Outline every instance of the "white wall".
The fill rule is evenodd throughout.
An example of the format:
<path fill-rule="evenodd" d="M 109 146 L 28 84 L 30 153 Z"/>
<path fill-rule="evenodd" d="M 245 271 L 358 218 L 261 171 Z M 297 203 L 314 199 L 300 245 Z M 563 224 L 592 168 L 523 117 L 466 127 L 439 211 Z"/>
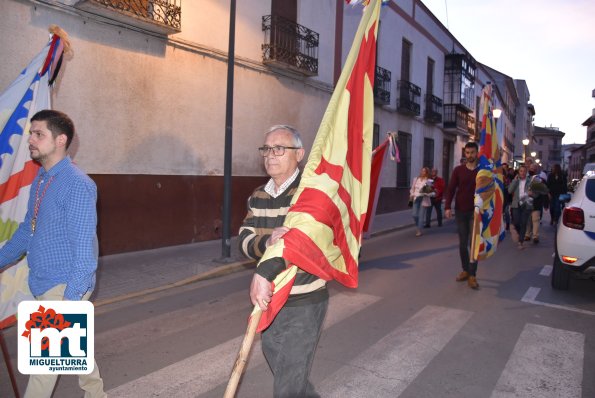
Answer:
<path fill-rule="evenodd" d="M 182 5 L 182 32 L 168 39 L 101 22 L 91 16 L 71 7 L 39 4 L 14 0 L 2 0 L 0 19 L 0 47 L 5 55 L 0 66 L 0 90 L 4 90 L 43 46 L 48 38 L 47 27 L 56 23 L 69 33 L 75 53 L 65 64 L 53 95 L 53 107 L 66 112 L 73 118 L 80 138 L 74 147 L 75 159 L 86 172 L 97 174 L 142 174 L 221 175 L 223 171 L 228 34 L 229 24 L 229 2 L 224 0 L 184 1 Z M 236 60 L 234 94 L 234 112 L 233 175 L 263 175 L 256 148 L 262 141 L 262 134 L 271 124 L 286 123 L 295 125 L 303 134 L 306 145 L 310 147 L 330 96 L 333 64 L 334 24 L 334 0 L 324 0 L 315 11 L 300 11 L 300 23 L 321 33 L 319 76 L 312 78 L 283 76 L 262 65 L 262 43 L 261 16 L 270 14 L 270 2 L 238 2 L 236 33 Z"/>

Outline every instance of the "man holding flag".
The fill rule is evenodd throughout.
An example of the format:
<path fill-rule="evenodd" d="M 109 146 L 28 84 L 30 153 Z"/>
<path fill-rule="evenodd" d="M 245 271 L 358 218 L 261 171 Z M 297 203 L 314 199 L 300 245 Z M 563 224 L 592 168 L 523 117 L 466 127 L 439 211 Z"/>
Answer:
<path fill-rule="evenodd" d="M 249 344 L 254 332 L 263 332 L 263 349 L 274 373 L 275 397 L 317 396 L 307 380 L 328 302 L 326 281 L 335 280 L 348 287 L 358 287 L 358 257 L 369 200 L 373 119 L 374 114 L 373 91 L 376 54 L 376 40 L 381 2 L 377 0 L 364 1 L 366 7 L 352 46 L 316 136 L 307 164 L 301 174 L 296 168 L 304 153 L 300 141 L 288 126 L 276 126 L 267 135 L 264 146 L 260 148 L 267 170 L 272 179 L 268 188 L 255 191 L 249 202 L 249 211 L 240 234 L 242 251 L 252 257 L 261 257 L 251 288 L 251 298 L 255 305 L 244 342 Z M 243 362 L 241 349 L 227 392 L 231 396 Z M 262 217 L 260 230 L 255 217 Z M 285 194 L 285 201 L 277 202 Z"/>
<path fill-rule="evenodd" d="M 328 294 L 325 281 L 300 269 L 297 273 L 287 301 L 272 323 L 262 334 L 262 350 L 274 376 L 274 397 L 289 397 L 316 396 L 308 377 L 328 305 Z M 304 151 L 299 133 L 291 126 L 280 125 L 271 127 L 266 134 L 264 145 L 258 149 L 263 158 L 265 169 L 271 178 L 267 184 L 258 188 L 248 200 L 248 213 L 239 232 L 240 248 L 243 254 L 256 260 L 260 259 L 267 247 L 276 243 L 288 230 L 283 224 L 301 177 L 298 165 L 304 156 Z M 282 257 L 275 257 L 261 263 L 257 269 L 250 288 L 250 296 L 253 304 L 259 306 L 262 311 L 267 311 L 272 295 L 271 282 L 288 267 Z"/>
<path fill-rule="evenodd" d="M 471 258 L 470 253 L 470 248 L 472 237 L 474 214 L 474 199 L 476 183 L 478 155 L 478 145 L 474 142 L 468 142 L 464 148 L 466 163 L 454 168 L 448 187 L 446 195 L 445 208 L 445 214 L 446 218 L 452 218 L 451 204 L 454 197 L 455 201 L 455 217 L 459 241 L 459 251 L 462 268 L 462 270 L 455 280 L 460 282 L 467 281 L 468 286 L 473 289 L 478 289 L 479 286 L 476 279 L 477 261 Z"/>

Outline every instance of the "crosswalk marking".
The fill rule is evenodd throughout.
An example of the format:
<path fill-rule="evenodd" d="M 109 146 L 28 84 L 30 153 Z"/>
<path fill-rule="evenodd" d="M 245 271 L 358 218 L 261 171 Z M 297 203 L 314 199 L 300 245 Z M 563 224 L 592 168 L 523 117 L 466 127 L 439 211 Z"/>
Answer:
<path fill-rule="evenodd" d="M 133 396 L 144 397 L 195 397 L 208 391 L 220 384 L 226 382 L 229 376 L 242 340 L 244 336 L 240 336 L 176 363 L 122 385 L 107 392 L 109 397 L 129 397 Z M 371 305 L 381 299 L 375 296 L 352 292 L 338 294 L 331 297 L 324 327 L 325 329 L 347 318 Z M 255 339 L 248 365 L 248 369 L 264 363 L 259 339 Z"/>
<path fill-rule="evenodd" d="M 444 347 L 472 316 L 472 312 L 450 308 L 434 306 L 427 306 L 382 339 L 322 383 L 316 390 L 324 397 L 398 397 L 406 388 Z"/>
<path fill-rule="evenodd" d="M 583 370 L 583 353 L 585 336 L 580 333 L 552 328 L 540 325 L 526 324 L 503 371 L 491 396 L 493 398 L 531 397 L 550 398 L 564 397 L 569 398 L 580 398 L 582 394 L 581 389 Z"/>
<path fill-rule="evenodd" d="M 591 315 L 591 316 L 595 315 L 595 312 L 573 307 L 566 306 L 544 302 L 535 299 L 541 290 L 540 288 L 534 287 L 530 287 L 522 298 L 521 301 L 532 304 L 545 306 L 547 307 L 576 312 L 587 315 Z"/>

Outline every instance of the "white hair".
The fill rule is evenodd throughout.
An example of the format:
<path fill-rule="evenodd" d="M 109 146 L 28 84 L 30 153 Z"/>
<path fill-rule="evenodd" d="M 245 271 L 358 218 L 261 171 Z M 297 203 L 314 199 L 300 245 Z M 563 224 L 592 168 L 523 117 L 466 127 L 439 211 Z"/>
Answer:
<path fill-rule="evenodd" d="M 296 147 L 301 148 L 303 147 L 303 143 L 300 134 L 297 129 L 292 126 L 288 125 L 275 125 L 271 127 L 270 127 L 265 134 L 265 137 L 269 135 L 271 133 L 278 130 L 285 130 L 291 133 L 294 143 L 292 144 Z"/>

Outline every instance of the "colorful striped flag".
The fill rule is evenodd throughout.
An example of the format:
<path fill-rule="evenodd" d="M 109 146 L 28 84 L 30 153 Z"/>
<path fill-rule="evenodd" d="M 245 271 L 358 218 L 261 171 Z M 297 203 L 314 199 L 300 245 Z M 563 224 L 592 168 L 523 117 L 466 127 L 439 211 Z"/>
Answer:
<path fill-rule="evenodd" d="M 50 39 L 43 49 L 0 96 L 0 248 L 7 242 L 25 217 L 31 184 L 40 166 L 29 157 L 28 142 L 29 120 L 37 111 L 50 108 L 50 86 L 57 76 L 65 47 L 68 43 L 66 33 L 56 26 L 52 26 Z M 0 329 L 11 325 L 14 321 L 17 308 L 20 301 L 33 299 L 28 287 L 28 267 L 25 258 L 15 265 L 4 270 L 0 275 Z"/>
<path fill-rule="evenodd" d="M 283 226 L 291 228 L 277 243 L 269 247 L 260 262 L 276 257 L 282 257 L 290 266 L 273 281 L 274 288 L 272 300 L 267 311 L 262 314 L 257 331 L 266 329 L 286 301 L 294 281 L 297 270 L 296 266 L 325 280 L 336 280 L 348 287 L 356 287 L 358 283 L 358 257 L 368 202 L 369 192 L 374 103 L 373 96 L 376 50 L 376 39 L 380 7 L 380 0 L 372 0 L 366 8 L 341 74 L 320 126 L 298 188 Z M 259 312 L 256 305 L 253 314 Z"/>
<path fill-rule="evenodd" d="M 505 236 L 505 230 L 503 220 L 503 203 L 504 199 L 503 192 L 504 188 L 500 155 L 496 127 L 492 112 L 492 85 L 487 83 L 482 92 L 481 102 L 482 116 L 482 123 L 479 146 L 478 173 L 476 179 L 474 226 L 471 250 L 472 257 L 477 260 L 483 260 L 495 253 L 499 241 L 503 240 Z"/>

